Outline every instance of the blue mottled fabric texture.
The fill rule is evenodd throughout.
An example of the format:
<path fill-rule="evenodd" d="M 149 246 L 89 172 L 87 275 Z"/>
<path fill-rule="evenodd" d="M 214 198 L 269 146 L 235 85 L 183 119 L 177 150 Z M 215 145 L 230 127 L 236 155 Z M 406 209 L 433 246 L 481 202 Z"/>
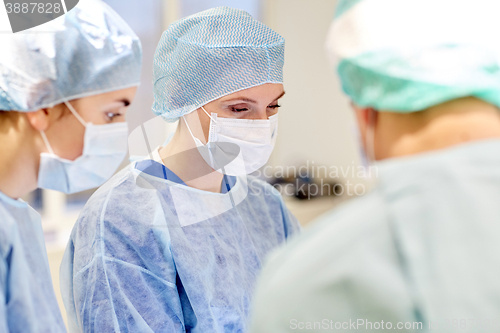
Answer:
<path fill-rule="evenodd" d="M 367 332 L 480 332 L 494 333 L 499 331 L 500 295 L 500 242 L 500 140 L 492 139 L 466 143 L 440 150 L 382 161 L 378 165 L 378 184 L 368 195 L 352 200 L 324 215 L 306 232 L 272 255 L 263 269 L 253 302 L 252 333 L 321 332 Z M 322 327 L 314 326 L 314 322 L 320 322 Z"/>
<path fill-rule="evenodd" d="M 52 333 L 67 332 L 64 324 L 54 292 L 43 234 L 40 215 L 24 201 L 12 199 L 0 192 L 0 314 L 0 333 L 39 333 L 43 332 Z"/>
<path fill-rule="evenodd" d="M 164 117 L 168 121 L 175 121 L 181 116 L 191 112 L 213 100 L 238 91 L 267 83 L 283 83 L 284 48 L 285 42 L 280 35 L 242 10 L 225 7 L 218 7 L 188 17 L 174 23 L 164 32 L 156 50 L 154 61 L 154 97 L 153 112 Z"/>
<path fill-rule="evenodd" d="M 278 191 L 268 184 L 253 177 L 236 177 L 236 182 L 227 193 L 206 192 L 173 182 L 158 174 L 140 170 L 133 163 L 109 181 L 91 197 L 81 214 L 73 230 L 61 267 L 61 289 L 67 311 L 70 332 L 134 332 L 203 333 L 220 332 L 229 333 L 246 332 L 251 303 L 256 279 L 267 254 L 300 230 L 300 225 L 286 207 Z"/>
<path fill-rule="evenodd" d="M 80 2 L 68 13 L 52 21 L 18 34 L 3 34 L 0 38 L 0 111 L 35 111 L 39 109 L 53 106 L 63 102 L 91 95 L 113 91 L 139 85 L 142 62 L 142 48 L 138 37 L 116 12 L 100 0 L 86 0 Z"/>

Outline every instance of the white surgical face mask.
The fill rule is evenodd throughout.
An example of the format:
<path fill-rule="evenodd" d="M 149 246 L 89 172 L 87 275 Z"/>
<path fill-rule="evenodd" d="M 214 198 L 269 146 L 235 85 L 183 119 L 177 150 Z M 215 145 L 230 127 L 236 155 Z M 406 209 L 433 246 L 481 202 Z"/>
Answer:
<path fill-rule="evenodd" d="M 82 155 L 73 161 L 61 158 L 55 154 L 44 132 L 41 132 L 42 137 L 50 153 L 42 153 L 41 156 L 38 178 L 38 187 L 63 192 L 67 194 L 78 192 L 97 187 L 101 185 L 112 176 L 119 166 L 126 154 L 127 150 L 128 127 L 125 122 L 112 124 L 99 125 L 95 125 L 85 122 L 69 103 L 65 102 L 68 108 L 85 127 L 84 146 Z"/>
<path fill-rule="evenodd" d="M 189 131 L 194 140 L 199 152 L 207 164 L 217 171 L 224 174 L 233 176 L 249 174 L 257 170 L 266 164 L 273 150 L 277 138 L 278 120 L 278 114 L 274 115 L 265 120 L 240 119 L 226 118 L 218 118 L 216 113 L 209 114 L 202 106 L 203 111 L 211 118 L 208 141 L 206 145 L 193 135 L 185 119 L 186 124 Z"/>

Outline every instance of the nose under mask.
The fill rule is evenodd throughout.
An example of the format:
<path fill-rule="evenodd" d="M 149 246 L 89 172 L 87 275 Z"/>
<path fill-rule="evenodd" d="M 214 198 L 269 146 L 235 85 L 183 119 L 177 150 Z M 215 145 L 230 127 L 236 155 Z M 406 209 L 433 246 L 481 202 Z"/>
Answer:
<path fill-rule="evenodd" d="M 223 118 L 219 118 L 216 113 L 209 114 L 203 107 L 200 108 L 210 117 L 210 124 L 208 140 L 207 144 L 203 144 L 199 139 L 194 136 L 185 118 L 184 119 L 189 132 L 193 139 L 197 147 L 200 154 L 206 163 L 213 169 L 221 173 L 235 176 L 240 175 L 249 174 L 257 170 L 266 164 L 274 148 L 277 136 L 278 122 L 277 114 L 263 120 Z"/>

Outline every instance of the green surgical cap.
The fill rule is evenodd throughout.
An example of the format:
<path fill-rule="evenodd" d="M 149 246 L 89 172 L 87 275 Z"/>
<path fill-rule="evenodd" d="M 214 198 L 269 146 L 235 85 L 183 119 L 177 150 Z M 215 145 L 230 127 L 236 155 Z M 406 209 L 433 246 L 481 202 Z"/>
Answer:
<path fill-rule="evenodd" d="M 470 2 L 458 0 L 345 0 L 338 3 L 335 19 L 331 26 L 327 42 L 329 54 L 336 65 L 345 93 L 358 105 L 383 110 L 406 113 L 422 110 L 447 101 L 466 96 L 473 96 L 500 107 L 500 45 L 497 41 L 500 23 L 497 16 L 500 11 L 500 1 L 478 0 L 472 7 Z"/>

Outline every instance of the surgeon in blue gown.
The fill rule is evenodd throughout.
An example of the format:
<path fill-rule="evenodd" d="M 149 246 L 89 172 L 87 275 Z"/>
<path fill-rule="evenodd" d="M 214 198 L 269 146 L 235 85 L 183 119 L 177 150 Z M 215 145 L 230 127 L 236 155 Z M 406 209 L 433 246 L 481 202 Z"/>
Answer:
<path fill-rule="evenodd" d="M 256 291 L 251 333 L 312 332 L 500 332 L 500 204 L 500 52 L 497 41 L 499 1 L 480 1 L 473 6 L 469 3 L 444 0 L 420 1 L 340 0 L 327 43 L 330 55 L 334 57 L 344 90 L 351 99 L 368 157 L 374 164 L 372 170 L 373 190 L 365 196 L 351 201 L 321 217 L 309 230 L 272 255 L 263 271 Z"/>
<path fill-rule="evenodd" d="M 279 100 L 284 94 L 282 79 L 284 40 L 278 34 L 243 11 L 220 6 L 173 23 L 164 33 L 158 45 L 154 60 L 155 96 L 153 111 L 168 121 L 178 121 L 177 130 L 168 143 L 152 150 L 148 158 L 132 163 L 99 189 L 90 199 L 74 227 L 61 267 L 61 286 L 71 330 L 75 332 L 246 332 L 255 282 L 267 254 L 300 230 L 299 224 L 286 207 L 280 195 L 272 186 L 248 174 L 265 165 L 273 149 L 277 134 Z"/>
<path fill-rule="evenodd" d="M 0 332 L 46 333 L 66 331 L 53 288 L 40 215 L 21 198 L 37 188 L 53 190 L 69 194 L 100 186 L 114 174 L 126 154 L 128 130 L 125 121 L 125 114 L 134 97 L 140 77 L 142 57 L 140 41 L 130 28 L 114 11 L 101 1 L 87 0 L 81 2 L 68 13 L 50 22 L 18 34 L 1 34 L 0 39 L 0 197 Z"/>

